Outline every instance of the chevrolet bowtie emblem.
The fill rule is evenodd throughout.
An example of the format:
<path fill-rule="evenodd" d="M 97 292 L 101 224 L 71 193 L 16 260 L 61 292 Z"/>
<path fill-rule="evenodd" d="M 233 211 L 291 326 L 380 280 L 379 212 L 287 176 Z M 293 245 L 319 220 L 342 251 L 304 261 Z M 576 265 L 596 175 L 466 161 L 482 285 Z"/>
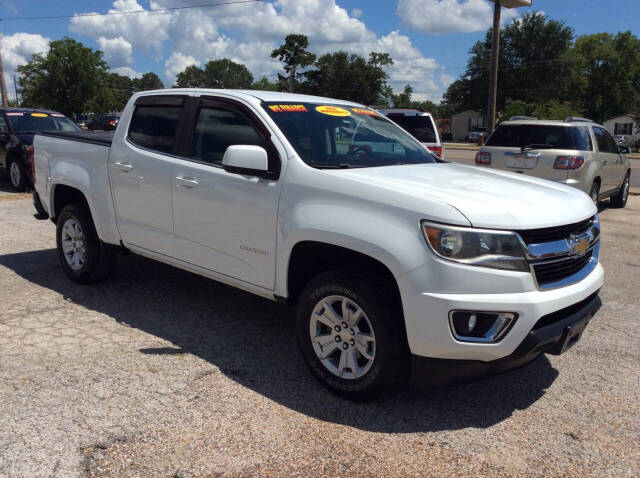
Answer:
<path fill-rule="evenodd" d="M 576 239 L 572 247 L 572 253 L 578 255 L 583 255 L 587 250 L 589 246 L 589 240 L 585 238 L 580 238 L 582 239 Z"/>

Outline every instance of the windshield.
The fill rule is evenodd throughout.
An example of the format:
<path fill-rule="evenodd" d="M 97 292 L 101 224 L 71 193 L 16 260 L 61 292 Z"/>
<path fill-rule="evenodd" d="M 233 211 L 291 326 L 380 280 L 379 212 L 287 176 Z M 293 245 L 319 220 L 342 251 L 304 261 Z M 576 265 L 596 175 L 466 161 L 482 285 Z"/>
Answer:
<path fill-rule="evenodd" d="M 432 143 L 436 142 L 435 132 L 431 121 L 428 116 L 416 116 L 418 115 L 409 116 L 402 114 L 398 114 L 390 113 L 388 117 L 420 141 L 424 143 Z"/>
<path fill-rule="evenodd" d="M 58 131 L 80 131 L 81 129 L 74 123 L 63 115 L 58 113 L 22 112 L 8 112 L 6 115 L 11 125 L 16 133 L 28 133 L 55 130 Z"/>
<path fill-rule="evenodd" d="M 521 147 L 532 145 L 544 145 L 549 148 L 571 150 L 583 150 L 588 151 L 592 149 L 589 131 L 587 127 L 577 127 L 546 125 L 534 125 L 530 124 L 520 125 L 509 125 L 503 124 L 496 129 L 487 141 L 485 146 L 512 147 Z"/>
<path fill-rule="evenodd" d="M 405 164 L 421 164 L 438 162 L 434 156 L 410 135 L 374 110 L 349 106 L 323 105 L 309 103 L 297 104 L 263 103 L 263 107 L 284 134 L 303 160 L 312 167 L 321 168 L 375 167 Z"/>

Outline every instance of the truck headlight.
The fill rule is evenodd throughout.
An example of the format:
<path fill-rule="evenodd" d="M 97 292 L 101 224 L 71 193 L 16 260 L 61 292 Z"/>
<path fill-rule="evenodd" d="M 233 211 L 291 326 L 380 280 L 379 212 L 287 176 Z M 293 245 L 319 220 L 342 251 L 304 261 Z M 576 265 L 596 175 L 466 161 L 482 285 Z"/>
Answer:
<path fill-rule="evenodd" d="M 422 220 L 421 226 L 427 242 L 434 253 L 441 258 L 469 265 L 516 271 L 529 272 L 529 267 L 525 258 L 521 241 L 515 233 L 506 231 L 487 230 L 437 224 Z"/>

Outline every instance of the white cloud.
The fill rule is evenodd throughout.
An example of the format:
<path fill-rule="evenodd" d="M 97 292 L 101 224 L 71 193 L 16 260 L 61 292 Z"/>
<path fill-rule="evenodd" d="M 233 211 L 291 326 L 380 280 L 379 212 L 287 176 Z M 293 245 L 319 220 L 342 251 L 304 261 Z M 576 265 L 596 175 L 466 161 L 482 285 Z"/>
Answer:
<path fill-rule="evenodd" d="M 141 78 L 143 74 L 129 67 L 123 66 L 124 67 L 111 68 L 110 71 L 124 76 L 127 76 L 133 79 L 134 78 Z"/>
<path fill-rule="evenodd" d="M 13 79 L 17 66 L 27 64 L 30 60 L 33 54 L 42 54 L 48 51 L 50 39 L 41 35 L 20 32 L 9 35 L 0 34 L 0 50 L 2 57 L 5 80 L 9 98 L 15 98 L 15 91 Z"/>
<path fill-rule="evenodd" d="M 353 8 L 351 12 L 351 16 L 355 18 L 359 18 L 361 17 L 363 13 L 362 9 L 357 8 Z"/>
<path fill-rule="evenodd" d="M 72 31 L 85 34 L 112 47 L 113 62 L 118 57 L 122 65 L 111 66 L 132 66 L 124 61 L 126 55 L 121 40 L 128 43 L 134 51 L 141 48 L 160 50 L 168 42 L 171 54 L 164 61 L 165 78 L 170 85 L 175 79 L 175 75 L 191 64 L 204 65 L 207 61 L 225 58 L 244 63 L 257 79 L 264 75 L 274 78 L 281 69 L 281 64 L 270 56 L 271 51 L 283 42 L 285 36 L 290 33 L 303 33 L 309 38 L 310 50 L 318 54 L 342 50 L 366 56 L 370 51 L 389 52 L 395 63 L 389 70 L 392 87 L 401 88 L 409 81 L 418 94 L 438 100 L 444 88 L 441 82 L 441 68 L 434 59 L 425 57 L 412 43 L 408 36 L 395 31 L 383 36 L 378 36 L 356 17 L 361 13 L 354 9 L 351 13 L 336 4 L 336 0 L 275 0 L 249 4 L 179 10 L 164 13 L 120 15 L 108 17 L 74 17 L 71 22 Z M 149 6 L 153 9 L 193 4 L 192 0 L 152 0 Z M 139 0 L 116 0 L 113 4 L 115 10 L 142 10 Z"/>
<path fill-rule="evenodd" d="M 151 49 L 160 50 L 163 43 L 167 38 L 167 29 L 172 16 L 166 12 L 153 13 L 118 14 L 103 16 L 73 16 L 70 21 L 70 31 L 94 38 L 102 37 L 111 39 L 121 37 L 125 39 L 136 49 L 150 50 Z M 113 8 L 107 12 L 114 13 L 125 11 L 141 11 L 146 10 L 135 0 L 114 0 Z"/>
<path fill-rule="evenodd" d="M 132 45 L 121 36 L 113 38 L 98 37 L 97 42 L 100 48 L 104 53 L 104 58 L 107 63 L 112 69 L 120 67 L 129 66 L 133 64 L 132 49 Z"/>
<path fill-rule="evenodd" d="M 426 34 L 434 34 L 465 33 L 483 31 L 489 28 L 493 22 L 493 4 L 483 0 L 398 0 L 397 12 L 407 26 Z M 501 13 L 503 22 L 516 17 L 517 13 L 515 9 L 503 9 Z"/>

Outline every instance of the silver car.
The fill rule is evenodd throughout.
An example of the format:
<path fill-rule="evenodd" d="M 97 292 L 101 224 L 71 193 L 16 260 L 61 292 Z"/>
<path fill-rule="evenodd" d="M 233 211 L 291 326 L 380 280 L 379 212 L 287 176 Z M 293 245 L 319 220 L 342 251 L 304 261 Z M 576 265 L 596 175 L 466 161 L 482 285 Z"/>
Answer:
<path fill-rule="evenodd" d="M 607 198 L 611 199 L 612 207 L 622 207 L 626 205 L 629 188 L 631 167 L 628 159 L 621 152 L 613 137 L 602 126 L 585 119 L 575 118 L 568 118 L 564 121 L 528 120 L 507 121 L 500 124 L 477 153 L 475 160 L 476 165 L 514 172 L 546 179 L 575 187 L 590 195 L 594 202 Z"/>

